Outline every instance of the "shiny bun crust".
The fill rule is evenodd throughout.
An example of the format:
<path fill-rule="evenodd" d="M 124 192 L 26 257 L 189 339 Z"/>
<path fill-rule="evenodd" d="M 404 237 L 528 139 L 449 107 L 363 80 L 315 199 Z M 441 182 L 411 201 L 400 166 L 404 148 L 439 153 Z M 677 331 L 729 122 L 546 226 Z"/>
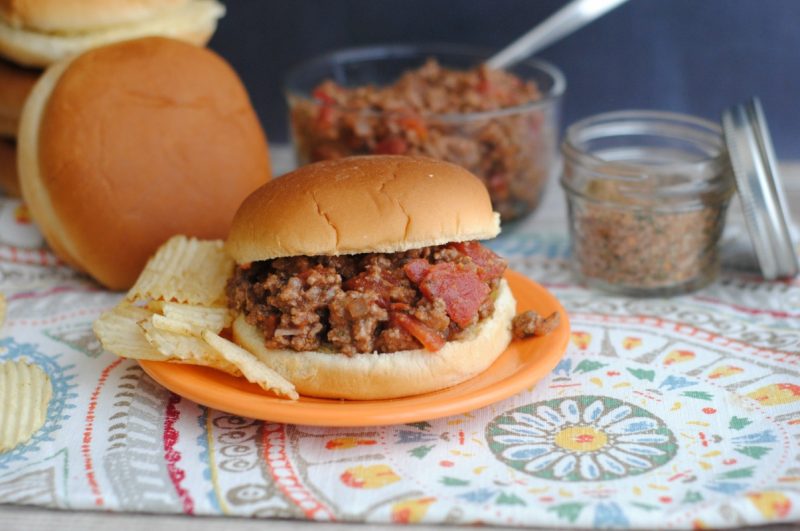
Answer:
<path fill-rule="evenodd" d="M 437 353 L 423 350 L 403 351 L 384 354 L 368 353 L 349 356 L 340 353 L 318 352 L 298 352 L 290 350 L 271 350 L 266 348 L 262 333 L 239 316 L 233 323 L 234 340 L 293 383 L 301 395 L 325 398 L 338 398 L 358 400 L 387 399 L 426 393 L 457 385 L 486 370 L 506 348 L 511 339 L 510 324 L 516 310 L 516 303 L 507 282 L 502 279 L 493 316 L 475 326 L 471 338 L 448 342 Z"/>
<path fill-rule="evenodd" d="M 227 242 L 228 251 L 238 264 L 275 258 L 302 255 L 335 255 L 371 252 L 394 252 L 450 242 L 492 238 L 499 233 L 499 217 L 493 212 L 487 190 L 478 178 L 459 166 L 429 158 L 386 155 L 357 157 L 321 162 L 305 166 L 265 185 L 248 197 L 237 212 Z"/>
<path fill-rule="evenodd" d="M 65 261 L 87 272 L 110 289 L 125 289 L 134 282 L 149 256 L 173 234 L 182 234 L 204 238 L 225 238 L 236 208 L 247 195 L 271 177 L 266 139 L 242 83 L 228 64 L 213 52 L 175 40 L 150 37 L 99 48 L 52 66 L 35 86 L 23 110 L 18 147 L 19 175 L 23 196 L 49 244 Z"/>
<path fill-rule="evenodd" d="M 39 0 L 6 0 L 7 7 L 16 5 L 25 6 L 27 15 L 23 18 L 21 9 L 9 18 L 0 17 L 0 55 L 21 65 L 43 67 L 93 48 L 116 42 L 155 35 L 179 39 L 193 44 L 204 45 L 214 33 L 218 19 L 224 15 L 226 8 L 216 0 L 169 0 L 156 10 L 161 3 L 154 0 L 138 1 L 74 0 L 63 0 L 49 0 L 41 3 L 50 10 L 39 11 Z M 63 25 L 56 31 L 45 30 L 21 25 L 26 23 L 41 26 Z M 84 19 L 87 24 L 110 24 L 114 19 L 117 23 L 72 31 L 73 27 L 81 26 Z M 83 18 L 82 4 L 91 5 L 91 9 L 86 11 L 87 19 Z M 71 13 L 62 19 L 54 14 L 62 11 Z M 115 4 L 126 5 L 127 9 L 116 12 Z M 52 13 L 47 16 L 33 17 L 34 13 Z"/>
<path fill-rule="evenodd" d="M 28 28 L 46 32 L 75 32 L 134 22 L 150 18 L 166 11 L 173 10 L 186 4 L 191 0 L 0 0 L 0 15 L 10 26 Z"/>
<path fill-rule="evenodd" d="M 0 137 L 15 138 L 17 134 L 19 118 L 25 101 L 41 73 L 37 71 L 20 68 L 0 59 Z"/>

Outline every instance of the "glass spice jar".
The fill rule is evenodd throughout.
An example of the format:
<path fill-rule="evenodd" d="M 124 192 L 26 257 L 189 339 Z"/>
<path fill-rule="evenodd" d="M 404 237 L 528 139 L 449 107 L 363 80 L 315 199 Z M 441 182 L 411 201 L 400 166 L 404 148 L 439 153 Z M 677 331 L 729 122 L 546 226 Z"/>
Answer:
<path fill-rule="evenodd" d="M 669 296 L 696 290 L 714 280 L 719 270 L 718 242 L 723 228 L 728 202 L 734 191 L 734 182 L 720 126 L 708 121 L 675 113 L 648 111 L 622 111 L 602 114 L 575 123 L 567 131 L 562 146 L 564 169 L 561 184 L 566 193 L 575 272 L 587 285 L 621 295 L 640 296 Z"/>

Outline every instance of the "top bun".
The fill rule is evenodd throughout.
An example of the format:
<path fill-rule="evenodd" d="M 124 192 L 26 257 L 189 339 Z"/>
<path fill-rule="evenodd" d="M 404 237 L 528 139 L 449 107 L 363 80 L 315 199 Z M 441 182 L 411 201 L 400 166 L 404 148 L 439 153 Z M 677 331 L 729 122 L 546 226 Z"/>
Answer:
<path fill-rule="evenodd" d="M 54 64 L 37 83 L 23 108 L 18 143 L 18 168 L 23 196 L 49 244 L 63 260 L 85 271 L 109 288 L 124 289 L 133 283 L 150 255 L 172 235 L 181 234 L 209 239 L 226 237 L 236 208 L 247 195 L 271 177 L 266 139 L 245 89 L 231 66 L 211 51 L 171 39 L 145 38 L 91 50 L 74 59 Z"/>
<path fill-rule="evenodd" d="M 499 233 L 499 216 L 493 212 L 487 190 L 479 179 L 466 170 L 453 164 L 424 157 L 392 156 L 363 156 L 320 162 L 303 167 L 263 186 L 248 197 L 236 213 L 227 243 L 228 252 L 240 264 L 282 257 L 305 255 L 335 255 L 371 252 L 397 252 L 450 242 L 492 238 Z"/>
<path fill-rule="evenodd" d="M 45 32 L 66 32 L 87 30 L 140 21 L 154 16 L 165 11 L 178 8 L 188 3 L 191 0 L 0 0 L 0 16 L 12 26 L 29 28 Z"/>

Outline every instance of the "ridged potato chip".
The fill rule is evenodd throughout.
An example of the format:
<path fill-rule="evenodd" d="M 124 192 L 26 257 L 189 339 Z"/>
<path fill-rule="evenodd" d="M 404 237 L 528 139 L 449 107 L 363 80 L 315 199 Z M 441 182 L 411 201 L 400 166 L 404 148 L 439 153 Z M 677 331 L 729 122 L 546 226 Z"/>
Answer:
<path fill-rule="evenodd" d="M 169 318 L 159 314 L 154 314 L 152 318 L 152 323 L 155 328 L 159 330 L 180 334 L 187 336 L 199 336 L 199 331 L 190 323 L 183 321 Z"/>
<path fill-rule="evenodd" d="M 150 259 L 134 285 L 128 293 L 127 298 L 131 301 L 152 299 L 202 305 L 224 305 L 225 285 L 233 270 L 234 263 L 224 250 L 222 240 L 200 240 L 183 236 L 174 236 L 158 249 L 155 255 Z"/>
<path fill-rule="evenodd" d="M 158 300 L 149 300 L 145 303 L 144 307 L 154 313 L 163 314 L 164 301 Z"/>
<path fill-rule="evenodd" d="M 234 267 L 234 261 L 225 253 L 222 240 L 206 241 L 176 235 L 162 245 L 146 266 L 122 303 L 96 320 L 94 326 L 95 333 L 105 348 L 121 357 L 199 365 L 216 369 L 238 377 L 242 376 L 266 390 L 296 400 L 299 396 L 293 385 L 250 353 L 218 335 L 222 330 L 231 325 L 233 314 L 225 305 L 225 287 Z"/>
<path fill-rule="evenodd" d="M 142 321 L 148 321 L 153 317 L 153 311 L 126 303 L 122 303 L 111 310 L 101 315 L 93 324 L 93 331 L 105 349 L 121 357 L 128 358 L 158 361 L 165 361 L 165 357 L 148 342 L 142 329 L 138 323 Z"/>
<path fill-rule="evenodd" d="M 139 325 L 150 345 L 162 354 L 164 360 L 210 367 L 237 376 L 241 376 L 241 372 L 237 366 L 227 361 L 224 357 L 220 357 L 205 341 L 197 337 L 168 331 L 157 328 L 151 321 L 142 321 Z"/>
<path fill-rule="evenodd" d="M 217 334 L 224 328 L 230 326 L 233 316 L 231 311 L 224 307 L 209 307 L 168 302 L 162 302 L 160 306 L 163 316 L 154 316 L 153 323 L 159 329 L 180 333 L 199 336 L 202 330 L 210 330 Z"/>
<path fill-rule="evenodd" d="M 46 419 L 48 405 L 52 395 L 52 387 L 48 375 L 37 365 L 28 363 L 22 360 L 4 362 L 0 364 L 0 432 L 0 452 L 5 452 L 30 439 L 42 426 Z"/>
<path fill-rule="evenodd" d="M 257 384 L 265 390 L 270 391 L 296 401 L 299 397 L 294 385 L 284 378 L 278 373 L 259 360 L 251 353 L 232 342 L 220 336 L 209 331 L 202 331 L 202 337 L 204 341 L 226 360 L 240 369 L 243 376 L 249 381 Z"/>

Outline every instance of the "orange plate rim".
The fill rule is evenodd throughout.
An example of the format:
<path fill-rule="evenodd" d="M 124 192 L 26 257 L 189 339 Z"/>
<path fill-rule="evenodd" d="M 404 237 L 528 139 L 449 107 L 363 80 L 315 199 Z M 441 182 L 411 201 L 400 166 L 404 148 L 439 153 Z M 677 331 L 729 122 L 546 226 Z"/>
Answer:
<path fill-rule="evenodd" d="M 239 415 L 273 422 L 334 427 L 375 426 L 417 422 L 466 413 L 510 397 L 535 384 L 554 369 L 564 354 L 570 337 L 570 326 L 567 314 L 560 302 L 545 288 L 517 272 L 509 270 L 505 276 L 517 300 L 517 312 L 532 309 L 540 313 L 560 311 L 561 321 L 557 329 L 546 336 L 514 341 L 492 366 L 469 381 L 441 391 L 397 399 L 360 401 L 303 397 L 298 401 L 282 399 L 263 391 L 255 385 L 213 369 L 183 364 L 140 360 L 139 363 L 147 374 L 170 391 L 205 406 Z M 516 371 L 506 377 L 477 386 L 505 356 L 512 355 L 512 349 L 527 358 Z"/>

